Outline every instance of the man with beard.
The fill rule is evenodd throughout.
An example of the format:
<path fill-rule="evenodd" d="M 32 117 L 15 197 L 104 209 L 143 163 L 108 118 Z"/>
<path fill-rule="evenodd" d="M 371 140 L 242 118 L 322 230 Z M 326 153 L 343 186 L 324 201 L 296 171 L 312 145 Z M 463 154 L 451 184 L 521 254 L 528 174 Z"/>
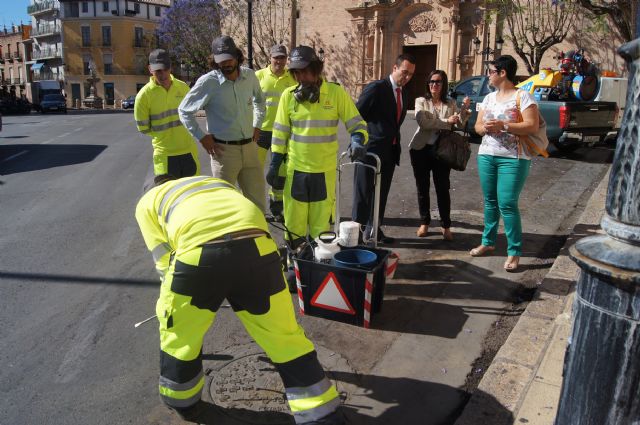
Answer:
<path fill-rule="evenodd" d="M 327 82 L 322 76 L 323 64 L 312 47 L 298 46 L 291 51 L 289 69 L 299 85 L 285 89 L 280 100 L 273 127 L 272 158 L 266 180 L 275 189 L 284 189 L 284 221 L 288 231 L 284 234 L 291 249 L 295 250 L 307 237 L 316 238 L 321 232 L 329 230 L 332 222 L 335 218 L 335 191 L 338 144 L 338 125 L 341 120 L 350 134 L 350 150 L 352 160 L 363 159 L 366 154 L 367 134 L 366 124 L 360 115 L 352 99 L 339 84 Z M 285 181 L 277 177 L 279 167 L 287 154 L 287 171 Z"/>
<path fill-rule="evenodd" d="M 244 57 L 230 36 L 221 36 L 212 41 L 213 59 L 213 70 L 199 78 L 180 104 L 179 111 L 180 120 L 211 156 L 212 176 L 227 181 L 234 185 L 238 182 L 243 194 L 260 208 L 264 213 L 266 206 L 265 187 L 263 169 L 259 160 L 257 141 L 265 114 L 265 98 L 254 71 L 242 65 Z M 202 130 L 196 120 L 196 114 L 200 109 L 204 109 L 207 117 L 207 134 Z"/>

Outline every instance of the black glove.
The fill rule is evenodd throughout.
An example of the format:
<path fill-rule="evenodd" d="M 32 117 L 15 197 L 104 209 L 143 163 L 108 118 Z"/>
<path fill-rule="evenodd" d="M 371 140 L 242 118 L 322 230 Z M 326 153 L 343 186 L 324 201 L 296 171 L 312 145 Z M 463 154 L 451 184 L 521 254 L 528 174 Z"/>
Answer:
<path fill-rule="evenodd" d="M 284 189 L 285 178 L 277 175 L 280 167 L 280 166 L 284 160 L 284 154 L 272 152 L 271 156 L 271 160 L 268 171 L 266 177 L 267 182 L 273 189 L 280 190 Z"/>
<path fill-rule="evenodd" d="M 348 149 L 349 156 L 351 161 L 361 161 L 365 159 L 366 155 L 367 149 L 364 145 L 364 135 L 358 132 L 351 135 L 351 143 Z"/>

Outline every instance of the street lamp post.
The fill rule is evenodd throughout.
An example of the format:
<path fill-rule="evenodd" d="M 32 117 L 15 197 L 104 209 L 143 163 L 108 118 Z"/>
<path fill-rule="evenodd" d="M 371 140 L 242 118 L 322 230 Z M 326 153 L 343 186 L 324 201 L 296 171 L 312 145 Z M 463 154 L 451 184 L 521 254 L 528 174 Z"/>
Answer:
<path fill-rule="evenodd" d="M 485 74 L 488 67 L 489 57 L 495 54 L 502 49 L 504 42 L 503 37 L 498 37 L 495 41 L 495 49 L 492 49 L 487 45 L 484 49 L 480 50 L 481 41 L 477 36 L 473 38 L 473 42 L 475 49 L 475 53 L 482 56 L 482 62 L 485 69 Z M 488 41 L 488 35 L 487 38 Z"/>
<path fill-rule="evenodd" d="M 248 28 L 247 32 L 248 36 L 247 35 L 248 41 L 248 66 L 253 69 L 253 43 L 252 38 L 253 40 L 252 20 L 253 22 L 252 15 L 252 4 L 254 0 L 247 0 L 248 10 L 247 9 L 248 15 Z"/>
<path fill-rule="evenodd" d="M 640 192 L 640 150 L 638 146 L 638 132 L 640 128 L 640 37 L 620 47 L 618 52 L 626 61 L 630 76 L 623 122 L 617 140 L 615 156 L 611 168 L 604 217 L 600 225 L 607 234 L 582 238 L 570 250 L 570 256 L 582 269 L 577 285 L 573 316 L 574 320 L 572 332 L 566 352 L 560 401 L 555 425 L 613 424 L 636 424 L 640 415 Z"/>

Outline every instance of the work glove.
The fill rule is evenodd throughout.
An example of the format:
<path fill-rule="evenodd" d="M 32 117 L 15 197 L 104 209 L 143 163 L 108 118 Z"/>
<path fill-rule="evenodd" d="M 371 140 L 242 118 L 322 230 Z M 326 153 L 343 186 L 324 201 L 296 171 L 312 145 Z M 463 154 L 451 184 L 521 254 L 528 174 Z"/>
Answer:
<path fill-rule="evenodd" d="M 267 182 L 273 189 L 277 190 L 281 190 L 284 188 L 285 178 L 286 177 L 278 176 L 278 173 L 280 166 L 284 160 L 284 154 L 272 152 L 271 156 L 271 160 L 268 171 L 266 177 Z"/>
<path fill-rule="evenodd" d="M 351 161 L 361 161 L 365 159 L 366 155 L 367 149 L 364 145 L 364 134 L 357 132 L 352 134 L 351 135 L 351 141 L 350 145 L 348 149 L 348 153 Z"/>

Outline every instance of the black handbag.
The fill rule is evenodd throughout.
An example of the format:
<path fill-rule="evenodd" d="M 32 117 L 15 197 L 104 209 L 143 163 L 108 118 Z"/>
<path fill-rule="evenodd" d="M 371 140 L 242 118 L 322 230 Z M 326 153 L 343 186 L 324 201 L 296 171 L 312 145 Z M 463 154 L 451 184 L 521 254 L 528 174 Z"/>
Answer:
<path fill-rule="evenodd" d="M 440 130 L 439 135 L 436 141 L 435 155 L 438 160 L 443 162 L 451 168 L 458 171 L 464 171 L 466 167 L 471 154 L 471 150 L 468 136 L 465 136 L 450 130 Z"/>

